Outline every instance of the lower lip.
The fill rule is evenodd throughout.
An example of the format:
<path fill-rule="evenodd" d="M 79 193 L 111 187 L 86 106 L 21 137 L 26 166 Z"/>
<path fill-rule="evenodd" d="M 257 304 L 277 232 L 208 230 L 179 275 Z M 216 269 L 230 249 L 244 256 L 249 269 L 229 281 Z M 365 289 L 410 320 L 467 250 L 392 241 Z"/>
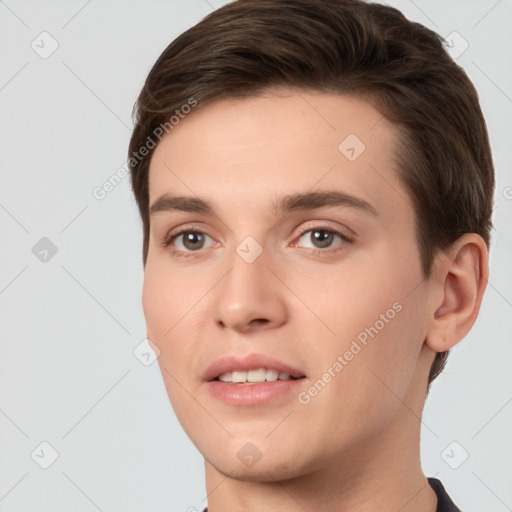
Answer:
<path fill-rule="evenodd" d="M 249 406 L 261 405 L 266 404 L 279 397 L 292 393 L 304 384 L 304 378 L 290 380 L 278 380 L 270 382 L 266 381 L 261 383 L 247 384 L 242 384 L 228 383 L 220 381 L 212 381 L 206 382 L 207 387 L 211 394 L 222 401 L 230 405 Z"/>

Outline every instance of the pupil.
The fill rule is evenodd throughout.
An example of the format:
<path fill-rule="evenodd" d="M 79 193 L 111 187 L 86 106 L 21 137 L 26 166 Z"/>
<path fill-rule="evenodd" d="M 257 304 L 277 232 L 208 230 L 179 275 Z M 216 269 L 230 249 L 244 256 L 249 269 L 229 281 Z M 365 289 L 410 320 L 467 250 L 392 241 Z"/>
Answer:
<path fill-rule="evenodd" d="M 204 242 L 204 239 L 200 233 L 197 233 L 191 232 L 186 234 L 184 241 L 184 245 L 189 249 L 194 249 L 201 248 Z"/>
<path fill-rule="evenodd" d="M 328 232 L 324 230 L 318 230 L 311 233 L 314 239 L 315 244 L 319 247 L 328 247 L 332 241 L 333 234 Z"/>

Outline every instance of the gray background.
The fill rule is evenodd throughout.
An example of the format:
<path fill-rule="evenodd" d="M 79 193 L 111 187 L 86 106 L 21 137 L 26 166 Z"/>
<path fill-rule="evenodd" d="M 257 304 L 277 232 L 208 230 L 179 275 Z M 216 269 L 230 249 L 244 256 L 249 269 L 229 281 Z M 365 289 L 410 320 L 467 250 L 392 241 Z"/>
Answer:
<path fill-rule="evenodd" d="M 0 225 L 2 236 L 0 255 L 0 512 L 37 511 L 185 511 L 206 506 L 202 458 L 182 431 L 170 407 L 157 364 L 146 366 L 132 353 L 146 335 L 141 303 L 143 272 L 141 260 L 142 229 L 127 177 L 102 200 L 95 199 L 92 192 L 125 164 L 133 103 L 152 64 L 172 39 L 223 3 L 209 0 L 138 1 L 8 1 L 0 3 L 0 146 L 1 150 Z M 456 30 L 463 39 L 454 39 L 454 52 L 462 51 L 465 39 L 470 47 L 457 58 L 477 87 L 490 132 L 497 173 L 496 199 L 490 281 L 477 323 L 465 340 L 454 350 L 444 373 L 434 384 L 426 406 L 421 448 L 425 474 L 440 477 L 459 506 L 466 512 L 482 510 L 496 512 L 512 511 L 512 371 L 512 273 L 510 268 L 512 211 L 511 136 L 512 96 L 512 0 L 424 1 L 390 1 L 408 16 L 447 36 Z M 48 442 L 59 456 L 46 470 L 40 466 L 52 462 L 51 449 L 41 442 Z M 53 256 L 48 240 L 46 236 L 58 250 Z M 53 44 L 59 47 L 48 56 Z"/>

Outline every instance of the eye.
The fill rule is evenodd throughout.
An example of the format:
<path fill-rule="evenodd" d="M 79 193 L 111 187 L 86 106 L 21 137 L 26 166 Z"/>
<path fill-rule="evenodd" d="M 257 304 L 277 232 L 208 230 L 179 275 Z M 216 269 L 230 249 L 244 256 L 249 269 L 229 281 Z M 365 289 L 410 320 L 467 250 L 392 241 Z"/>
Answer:
<path fill-rule="evenodd" d="M 202 232 L 189 230 L 184 230 L 169 237 L 165 245 L 168 246 L 173 245 L 173 249 L 179 252 L 194 252 L 204 248 L 212 246 L 214 240 L 209 236 Z"/>
<path fill-rule="evenodd" d="M 302 232 L 298 241 L 298 246 L 314 249 L 329 249 L 337 242 L 339 242 L 335 245 L 340 245 L 346 242 L 350 242 L 349 238 L 342 233 L 331 228 L 321 227 L 317 227 L 315 228 L 306 230 Z"/>

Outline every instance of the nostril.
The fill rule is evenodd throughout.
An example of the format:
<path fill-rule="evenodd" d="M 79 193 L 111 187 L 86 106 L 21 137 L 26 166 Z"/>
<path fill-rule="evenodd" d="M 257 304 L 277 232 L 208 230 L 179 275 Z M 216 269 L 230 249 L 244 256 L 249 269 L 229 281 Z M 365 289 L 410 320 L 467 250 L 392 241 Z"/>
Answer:
<path fill-rule="evenodd" d="M 240 329 L 244 332 L 249 332 L 254 329 L 258 330 L 259 328 L 260 327 L 265 326 L 271 322 L 267 319 L 263 318 L 255 318 L 250 321 L 243 329 Z"/>
<path fill-rule="evenodd" d="M 231 322 L 221 319 L 216 320 L 219 327 L 224 329 L 229 328 L 233 328 L 238 330 L 241 332 L 249 332 L 254 329 L 256 329 L 260 326 L 265 326 L 270 324 L 271 320 L 267 318 L 254 318 L 247 321 L 236 322 L 236 318 L 233 322 Z"/>

